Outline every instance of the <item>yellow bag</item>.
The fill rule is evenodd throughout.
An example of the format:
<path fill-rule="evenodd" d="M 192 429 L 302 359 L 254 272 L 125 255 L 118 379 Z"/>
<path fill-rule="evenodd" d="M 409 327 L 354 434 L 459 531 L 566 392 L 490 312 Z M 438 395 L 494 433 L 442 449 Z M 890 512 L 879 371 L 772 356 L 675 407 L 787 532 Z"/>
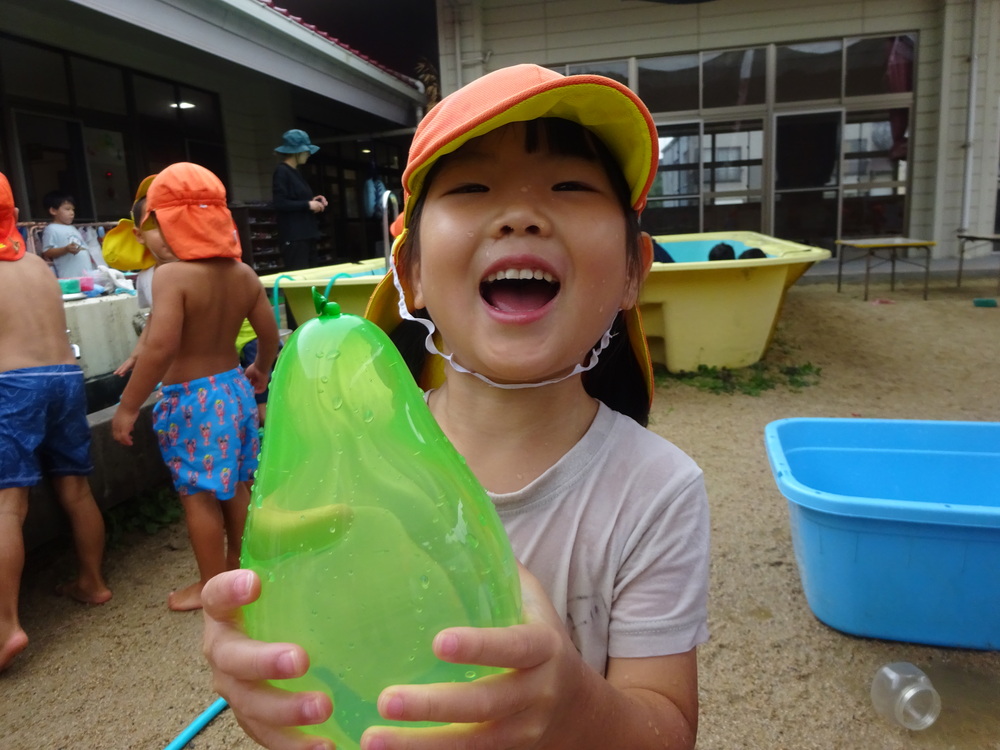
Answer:
<path fill-rule="evenodd" d="M 106 233 L 102 245 L 103 256 L 108 266 L 121 271 L 138 271 L 155 265 L 156 259 L 146 246 L 139 242 L 133 232 L 133 222 L 129 219 L 121 219 L 117 226 Z"/>

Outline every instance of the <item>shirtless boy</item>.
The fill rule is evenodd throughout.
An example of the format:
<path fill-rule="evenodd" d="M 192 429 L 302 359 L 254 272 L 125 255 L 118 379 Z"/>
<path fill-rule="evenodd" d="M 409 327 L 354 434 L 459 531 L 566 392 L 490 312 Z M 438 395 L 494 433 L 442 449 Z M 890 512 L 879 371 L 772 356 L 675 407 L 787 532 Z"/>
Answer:
<path fill-rule="evenodd" d="M 112 422 L 115 440 L 131 446 L 134 423 L 143 402 L 161 382 L 163 394 L 153 413 L 161 451 L 184 507 L 188 532 L 199 570 L 199 580 L 169 595 L 168 606 L 175 611 L 201 608 L 201 588 L 210 577 L 239 565 L 240 544 L 247 511 L 247 499 L 239 484 L 250 479 L 258 461 L 258 418 L 253 393 L 265 389 L 278 347 L 277 326 L 260 281 L 251 267 L 241 262 L 241 252 L 222 183 L 211 171 L 191 163 L 176 163 L 161 171 L 150 185 L 140 229 L 145 243 L 161 263 L 152 280 L 156 311 L 148 323 L 146 341 Z M 246 317 L 259 337 L 257 357 L 244 373 L 233 343 Z"/>
<path fill-rule="evenodd" d="M 59 283 L 43 259 L 25 251 L 25 244 L 16 228 L 17 212 L 6 176 L 0 174 L 0 288 L 0 377 L 0 672 L 28 645 L 28 638 L 18 621 L 19 586 L 25 557 L 22 529 L 28 509 L 30 487 L 40 482 L 43 472 L 49 476 L 61 505 L 69 517 L 79 565 L 78 578 L 59 587 L 59 592 L 85 603 L 101 604 L 113 597 L 101 574 L 105 535 L 104 521 L 86 479 L 93 469 L 90 453 L 90 430 L 87 422 L 83 372 L 76 363 L 67 336 L 66 320 Z"/>

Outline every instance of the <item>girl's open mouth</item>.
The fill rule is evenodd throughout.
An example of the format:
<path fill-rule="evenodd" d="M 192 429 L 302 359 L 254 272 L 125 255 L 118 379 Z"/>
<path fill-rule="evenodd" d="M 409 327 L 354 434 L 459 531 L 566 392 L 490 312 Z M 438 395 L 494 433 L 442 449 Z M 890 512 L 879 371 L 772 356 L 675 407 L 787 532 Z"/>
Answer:
<path fill-rule="evenodd" d="M 532 312 L 539 309 L 555 298 L 559 291 L 560 285 L 550 273 L 537 269 L 506 269 L 489 275 L 480 283 L 480 294 L 489 305 L 503 312 L 512 313 Z"/>

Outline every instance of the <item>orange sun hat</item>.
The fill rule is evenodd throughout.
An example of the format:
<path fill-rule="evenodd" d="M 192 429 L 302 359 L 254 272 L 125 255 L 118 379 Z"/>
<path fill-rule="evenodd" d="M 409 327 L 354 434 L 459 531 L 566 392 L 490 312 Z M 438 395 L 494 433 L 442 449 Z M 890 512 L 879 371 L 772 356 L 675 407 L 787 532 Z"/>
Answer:
<path fill-rule="evenodd" d="M 5 175 L 0 172 L 0 260 L 7 261 L 15 261 L 24 256 L 26 249 L 26 243 L 15 225 L 17 220 L 13 195 L 11 187 Z"/>
<path fill-rule="evenodd" d="M 216 175 L 204 167 L 190 162 L 178 162 L 167 167 L 156 175 L 147 192 L 146 215 L 141 225 L 146 229 L 150 215 L 155 214 L 155 221 L 174 255 L 181 260 L 194 260 L 212 258 L 242 258 L 242 252 L 235 225 L 227 204 L 225 187 Z"/>
<path fill-rule="evenodd" d="M 608 148 L 620 166 L 630 189 L 631 207 L 639 213 L 645 207 L 647 194 L 656 176 L 659 158 L 658 136 L 653 119 L 641 99 L 627 87 L 611 79 L 595 75 L 564 76 L 552 70 L 531 64 L 521 64 L 494 71 L 453 92 L 430 110 L 417 127 L 402 178 L 404 209 L 393 223 L 393 262 L 397 260 L 400 247 L 406 242 L 413 211 L 429 171 L 440 158 L 455 151 L 469 141 L 508 124 L 548 117 L 573 121 L 594 133 Z M 370 298 L 365 316 L 389 333 L 400 324 L 397 292 L 390 272 L 381 280 Z M 650 401 L 653 393 L 652 362 L 637 305 L 624 312 L 630 345 L 641 370 Z M 421 385 L 428 388 L 438 384 L 442 368 L 432 368 Z M 408 281 L 399 274 L 409 310 L 413 312 Z"/>

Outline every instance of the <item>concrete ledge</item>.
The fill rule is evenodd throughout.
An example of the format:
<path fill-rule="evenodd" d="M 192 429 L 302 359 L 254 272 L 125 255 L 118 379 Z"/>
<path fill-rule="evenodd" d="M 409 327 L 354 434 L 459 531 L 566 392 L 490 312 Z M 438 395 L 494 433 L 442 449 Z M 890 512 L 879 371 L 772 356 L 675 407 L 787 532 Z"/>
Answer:
<path fill-rule="evenodd" d="M 100 508 L 105 511 L 145 493 L 170 484 L 170 475 L 162 459 L 152 427 L 151 413 L 155 400 L 151 398 L 142 408 L 133 433 L 134 445 L 130 447 L 122 446 L 113 440 L 111 426 L 115 405 L 88 415 L 92 441 L 91 450 L 95 469 L 89 478 L 91 489 Z M 68 522 L 47 478 L 31 490 L 27 517 L 24 526 L 24 538 L 26 549 L 32 549 L 69 531 Z"/>

